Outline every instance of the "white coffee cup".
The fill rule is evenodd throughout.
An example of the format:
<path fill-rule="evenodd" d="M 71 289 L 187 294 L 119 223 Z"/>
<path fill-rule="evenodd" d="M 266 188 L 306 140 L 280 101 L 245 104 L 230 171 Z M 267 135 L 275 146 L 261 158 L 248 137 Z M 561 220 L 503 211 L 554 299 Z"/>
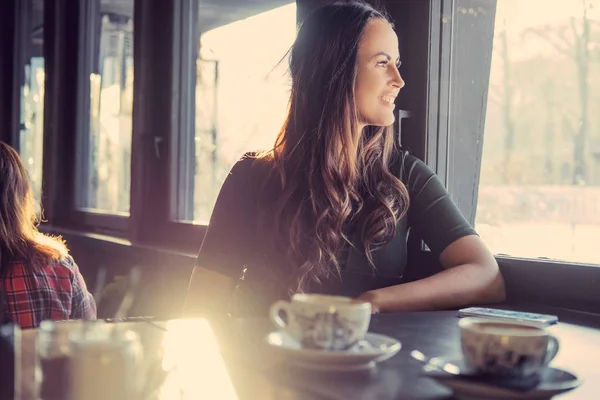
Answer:
<path fill-rule="evenodd" d="M 358 302 L 351 298 L 346 297 L 312 294 L 294 294 L 290 302 L 281 300 L 274 303 L 270 310 L 270 318 L 276 327 L 280 328 L 306 348 L 332 350 L 344 350 L 350 348 L 363 338 L 368 330 L 371 316 L 371 304 L 367 302 Z M 287 323 L 282 319 L 280 315 L 283 311 L 286 315 Z"/>
<path fill-rule="evenodd" d="M 546 367 L 559 351 L 559 341 L 545 329 L 537 325 L 520 322 L 500 321 L 481 318 L 462 318 L 459 323 L 461 338 L 461 345 L 465 363 L 467 367 L 479 373 L 486 374 L 519 378 L 526 378 L 536 374 Z"/>

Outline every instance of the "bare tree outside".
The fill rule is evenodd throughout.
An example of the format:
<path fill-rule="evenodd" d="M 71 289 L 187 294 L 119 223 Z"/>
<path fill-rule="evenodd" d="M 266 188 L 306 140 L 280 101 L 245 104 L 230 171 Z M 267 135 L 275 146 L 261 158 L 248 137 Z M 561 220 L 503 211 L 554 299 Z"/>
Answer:
<path fill-rule="evenodd" d="M 593 0 L 564 1 L 560 0 L 501 0 L 498 4 L 486 122 L 476 227 L 495 252 L 525 257 L 545 257 L 580 262 L 600 263 L 600 255 L 594 251 L 596 238 L 600 236 L 600 114 L 594 111 L 600 106 L 600 6 Z"/>
<path fill-rule="evenodd" d="M 600 21 L 590 21 L 588 14 L 592 3 L 588 0 L 581 0 L 582 18 L 570 17 L 568 25 L 558 27 L 550 25 L 531 28 L 525 31 L 525 34 L 534 34 L 548 42 L 558 52 L 565 55 L 575 63 L 577 70 L 577 79 L 579 95 L 579 110 L 580 114 L 578 125 L 574 130 L 573 175 L 572 184 L 584 184 L 586 180 L 586 159 L 585 155 L 589 126 L 589 72 L 591 60 L 590 51 L 600 44 L 600 38 L 598 34 L 600 30 Z M 590 24 L 596 28 L 592 37 Z"/>

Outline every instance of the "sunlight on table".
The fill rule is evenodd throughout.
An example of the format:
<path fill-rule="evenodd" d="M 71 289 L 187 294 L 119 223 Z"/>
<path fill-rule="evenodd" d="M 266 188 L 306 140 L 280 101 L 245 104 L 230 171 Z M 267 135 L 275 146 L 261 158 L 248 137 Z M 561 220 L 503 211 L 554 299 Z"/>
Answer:
<path fill-rule="evenodd" d="M 167 379 L 159 397 L 164 400 L 173 398 L 190 399 L 207 398 L 234 400 L 238 398 L 222 357 L 212 328 L 207 320 L 188 321 L 174 320 L 167 323 L 166 327 L 168 331 L 164 337 L 163 344 L 164 350 L 163 367 L 164 371 L 173 371 Z"/>

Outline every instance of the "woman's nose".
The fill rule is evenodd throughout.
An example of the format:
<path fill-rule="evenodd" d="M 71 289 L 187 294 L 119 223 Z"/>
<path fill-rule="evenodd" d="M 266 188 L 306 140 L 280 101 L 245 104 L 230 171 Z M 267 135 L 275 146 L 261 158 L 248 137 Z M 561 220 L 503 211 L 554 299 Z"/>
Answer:
<path fill-rule="evenodd" d="M 402 77 L 397 67 L 394 66 L 394 75 L 389 83 L 392 87 L 396 88 L 401 89 L 405 86 L 405 82 Z"/>

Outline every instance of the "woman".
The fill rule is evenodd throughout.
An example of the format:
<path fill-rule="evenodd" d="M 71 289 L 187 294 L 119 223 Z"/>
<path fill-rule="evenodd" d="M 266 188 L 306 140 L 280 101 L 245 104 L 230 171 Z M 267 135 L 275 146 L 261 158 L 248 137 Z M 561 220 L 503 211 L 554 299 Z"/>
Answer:
<path fill-rule="evenodd" d="M 24 329 L 37 327 L 43 320 L 96 319 L 96 306 L 94 300 L 87 290 L 85 282 L 62 240 L 44 235 L 37 230 L 36 225 L 35 203 L 27 172 L 17 152 L 5 143 L 0 142 L 0 293 L 2 321 L 14 323 Z"/>
<path fill-rule="evenodd" d="M 268 303 L 293 291 L 306 291 L 349 295 L 372 303 L 374 312 L 446 309 L 470 304 L 502 301 L 505 297 L 504 285 L 496 260 L 453 203 L 441 182 L 423 162 L 394 146 L 394 100 L 404 85 L 399 69 L 400 63 L 398 39 L 389 20 L 370 6 L 359 1 L 345 1 L 324 6 L 306 17 L 289 56 L 292 87 L 288 116 L 272 151 L 261 154 L 248 154 L 234 166 L 222 187 L 191 279 L 186 306 L 187 314 L 221 313 L 230 302 L 232 292 L 240 291 L 244 298 L 236 305 L 258 302 L 258 313 L 263 313 Z M 415 282 L 397 284 L 405 269 L 408 230 L 425 241 L 444 267 L 442 272 Z"/>

